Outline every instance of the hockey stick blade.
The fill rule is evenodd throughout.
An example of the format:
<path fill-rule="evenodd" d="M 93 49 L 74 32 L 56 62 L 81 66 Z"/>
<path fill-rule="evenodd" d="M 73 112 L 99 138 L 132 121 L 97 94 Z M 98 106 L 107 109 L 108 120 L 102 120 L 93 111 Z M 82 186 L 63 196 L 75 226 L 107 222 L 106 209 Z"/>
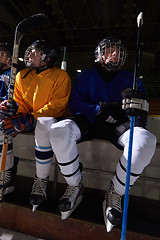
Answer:
<path fill-rule="evenodd" d="M 142 12 L 138 15 L 137 20 L 137 25 L 138 27 L 142 27 L 143 23 L 143 12 Z"/>
<path fill-rule="evenodd" d="M 47 16 L 45 14 L 39 13 L 40 14 L 36 14 L 29 17 L 20 22 L 16 27 L 15 32 L 14 45 L 12 57 L 12 64 L 10 82 L 10 86 L 8 99 L 11 100 L 13 99 L 14 88 L 16 72 L 17 68 L 18 60 L 19 48 L 20 42 L 23 36 L 26 32 L 28 32 L 36 27 L 46 24 L 49 24 L 49 20 Z"/>
<path fill-rule="evenodd" d="M 23 35 L 27 32 L 28 32 L 36 27 L 46 24 L 49 24 L 49 20 L 47 16 L 45 14 L 39 13 L 40 14 L 36 14 L 29 17 L 25 19 L 18 24 L 16 28 L 16 31 L 21 33 Z"/>

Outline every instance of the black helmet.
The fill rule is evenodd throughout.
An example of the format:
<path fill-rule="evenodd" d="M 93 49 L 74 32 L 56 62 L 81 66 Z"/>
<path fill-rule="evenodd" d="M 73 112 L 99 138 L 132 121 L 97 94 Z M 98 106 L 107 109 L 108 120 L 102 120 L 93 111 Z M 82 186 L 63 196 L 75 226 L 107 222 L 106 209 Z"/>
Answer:
<path fill-rule="evenodd" d="M 52 68 L 58 60 L 58 53 L 56 49 L 44 40 L 36 40 L 36 41 L 31 44 L 33 45 L 31 45 L 26 49 L 24 57 L 24 62 L 27 67 L 32 68 L 33 68 L 32 63 L 29 62 L 29 56 L 32 50 L 34 49 L 40 51 L 42 55 L 41 58 L 41 62 L 46 62 L 46 65 L 50 68 Z"/>
<path fill-rule="evenodd" d="M 9 47 L 8 43 L 4 42 L 1 42 L 0 45 L 0 51 L 3 51 L 7 53 L 8 54 L 8 58 L 11 58 L 12 53 L 11 50 L 10 45 Z"/>
<path fill-rule="evenodd" d="M 121 69 L 125 62 L 126 58 L 126 50 L 124 46 L 122 45 L 121 40 L 110 37 L 108 38 L 106 38 L 99 42 L 98 46 L 96 48 L 94 54 L 95 52 L 95 62 L 96 62 L 101 65 L 108 71 L 116 71 L 120 69 Z M 109 49 L 110 52 L 114 47 L 118 53 L 118 61 L 116 62 L 111 61 L 111 60 L 106 63 L 105 61 L 106 57 L 106 49 Z"/>

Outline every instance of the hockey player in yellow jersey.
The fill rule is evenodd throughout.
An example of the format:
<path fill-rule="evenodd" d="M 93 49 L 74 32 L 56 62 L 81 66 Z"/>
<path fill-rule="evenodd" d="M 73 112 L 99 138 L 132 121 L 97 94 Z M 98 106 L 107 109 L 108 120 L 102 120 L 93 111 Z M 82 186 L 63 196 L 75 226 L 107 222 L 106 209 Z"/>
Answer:
<path fill-rule="evenodd" d="M 35 41 L 26 51 L 24 60 L 26 65 L 30 69 L 25 69 L 19 72 L 16 77 L 15 89 L 14 96 L 14 100 L 19 104 L 18 112 L 28 113 L 29 111 L 33 115 L 36 120 L 39 117 L 58 117 L 62 116 L 66 108 L 67 103 L 70 92 L 71 85 L 69 75 L 63 70 L 57 68 L 53 65 L 57 60 L 57 54 L 54 50 L 48 51 L 48 56 L 43 56 L 46 55 L 41 53 L 47 51 L 47 47 L 44 43 L 44 41 Z M 49 60 L 47 63 L 43 58 L 48 58 Z M 43 49 L 41 51 L 37 50 L 37 48 Z"/>
<path fill-rule="evenodd" d="M 6 135 L 15 137 L 18 133 L 35 129 L 35 146 L 36 172 L 33 186 L 30 198 L 30 202 L 33 206 L 33 212 L 37 207 L 37 206 L 46 200 L 46 190 L 52 162 L 53 151 L 48 141 L 48 138 L 41 131 L 40 125 L 48 126 L 48 131 L 57 120 L 56 118 L 63 116 L 66 109 L 71 89 L 71 81 L 67 72 L 54 66 L 58 59 L 58 52 L 44 40 L 37 40 L 26 49 L 24 59 L 25 64 L 27 68 L 20 71 L 16 76 L 14 96 L 14 101 L 5 100 L 1 105 L 3 106 L 2 113 L 7 116 L 7 112 L 9 111 L 8 105 L 13 108 L 18 105 L 17 113 L 8 118 L 3 119 L 0 124 L 0 130 Z"/>

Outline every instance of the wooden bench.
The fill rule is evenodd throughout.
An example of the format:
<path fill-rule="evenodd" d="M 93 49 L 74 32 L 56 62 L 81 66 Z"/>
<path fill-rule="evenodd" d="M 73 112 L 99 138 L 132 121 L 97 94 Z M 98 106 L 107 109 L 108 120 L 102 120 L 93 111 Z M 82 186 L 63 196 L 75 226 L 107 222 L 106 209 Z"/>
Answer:
<path fill-rule="evenodd" d="M 95 140 L 85 142 L 78 144 L 78 149 L 81 161 L 83 165 L 84 185 L 89 188 L 93 188 L 103 190 L 107 188 L 110 181 L 115 171 L 117 163 L 122 153 L 123 152 L 119 150 L 109 142 L 104 140 L 99 140 L 95 139 Z M 144 196 L 148 198 L 156 199 L 156 200 L 160 198 L 160 143 L 159 139 L 160 135 L 158 132 L 157 137 L 158 141 L 157 148 L 151 163 L 144 171 L 142 175 L 138 180 L 135 185 L 131 194 L 138 196 Z M 20 159 L 18 167 L 18 175 L 30 177 L 34 177 L 35 171 L 35 155 L 34 157 L 35 148 L 34 137 L 33 132 L 18 134 L 14 140 L 14 155 Z M 65 183 L 65 181 L 61 174 L 58 174 L 58 170 L 57 163 L 55 157 L 54 157 L 50 176 L 50 180 L 53 181 L 53 194 L 57 194 L 56 193 L 57 182 Z M 149 126 L 150 130 L 154 133 L 158 130 L 160 133 L 160 118 L 153 115 L 149 117 Z"/>

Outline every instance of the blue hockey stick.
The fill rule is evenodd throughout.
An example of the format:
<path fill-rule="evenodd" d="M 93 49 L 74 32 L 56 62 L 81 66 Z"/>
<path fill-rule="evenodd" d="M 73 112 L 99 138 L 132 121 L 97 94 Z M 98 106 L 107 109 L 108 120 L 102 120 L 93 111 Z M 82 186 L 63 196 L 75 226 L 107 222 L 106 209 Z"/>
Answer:
<path fill-rule="evenodd" d="M 130 182 L 131 166 L 132 151 L 133 137 L 134 129 L 135 117 L 133 116 L 131 116 L 130 127 L 129 146 L 128 151 L 127 168 L 126 183 L 125 190 L 124 203 L 123 212 L 122 227 L 121 236 L 121 240 L 125 240 L 127 225 L 127 215 L 128 211 L 129 193 Z M 137 20 L 138 31 L 137 36 L 137 47 L 136 62 L 134 72 L 133 90 L 137 90 L 137 72 L 139 64 L 140 54 L 140 32 L 143 22 L 143 14 L 142 12 L 138 15 Z"/>

